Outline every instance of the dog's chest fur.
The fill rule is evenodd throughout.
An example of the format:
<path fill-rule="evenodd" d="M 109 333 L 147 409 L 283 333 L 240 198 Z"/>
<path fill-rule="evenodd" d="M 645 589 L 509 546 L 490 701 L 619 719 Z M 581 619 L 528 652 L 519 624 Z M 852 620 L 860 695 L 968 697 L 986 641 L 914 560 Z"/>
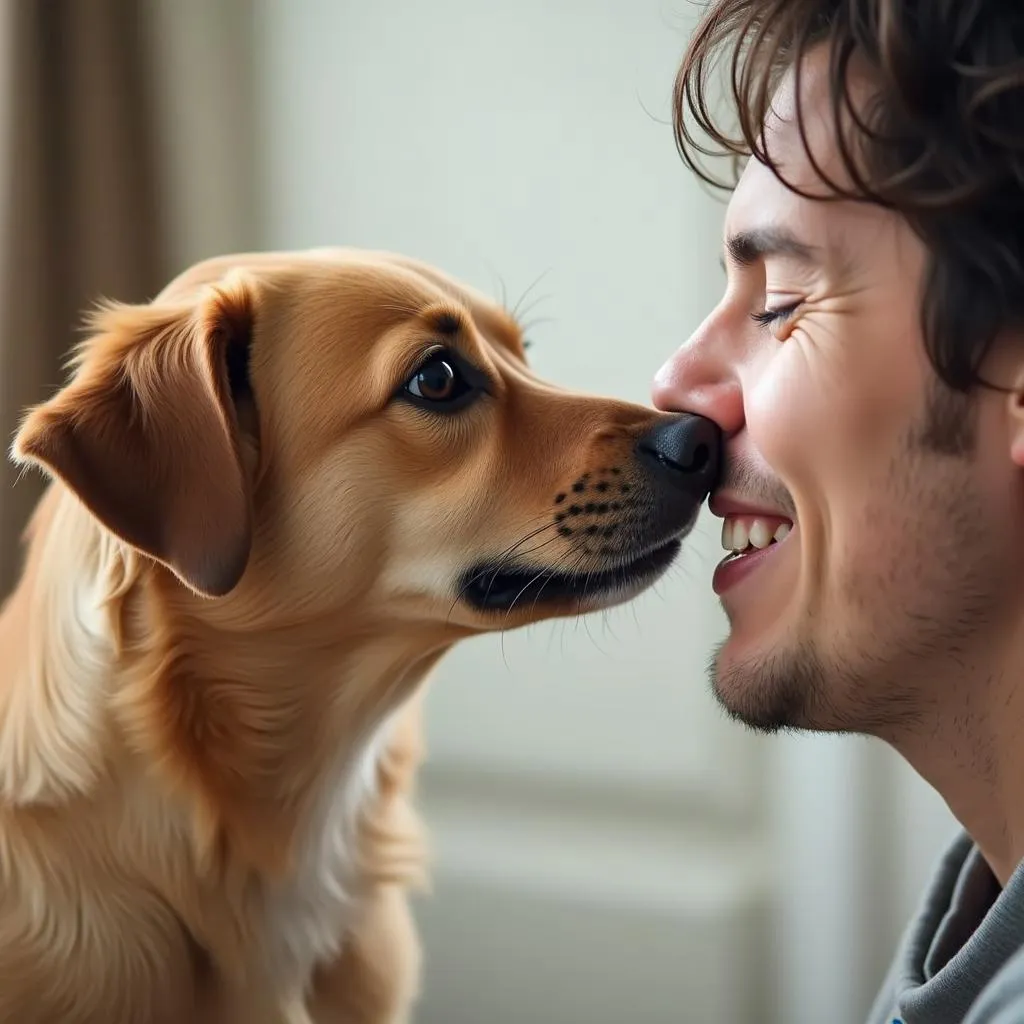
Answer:
<path fill-rule="evenodd" d="M 388 723 L 383 724 L 358 751 L 341 758 L 325 780 L 303 832 L 290 879 L 268 890 L 266 897 L 268 947 L 273 973 L 286 983 L 304 982 L 318 963 L 337 955 L 346 933 L 355 922 L 359 913 L 362 883 L 358 829 L 361 811 L 377 790 L 377 765 L 388 735 Z"/>

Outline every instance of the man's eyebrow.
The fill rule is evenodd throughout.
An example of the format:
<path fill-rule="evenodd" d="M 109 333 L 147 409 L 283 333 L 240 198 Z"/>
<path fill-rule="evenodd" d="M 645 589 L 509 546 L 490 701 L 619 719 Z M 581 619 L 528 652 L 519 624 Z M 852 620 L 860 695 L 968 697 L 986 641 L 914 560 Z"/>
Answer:
<path fill-rule="evenodd" d="M 774 256 L 785 256 L 809 263 L 816 261 L 817 251 L 815 247 L 801 241 L 786 230 L 777 228 L 762 228 L 739 232 L 726 239 L 725 248 L 732 262 L 740 266 L 750 266 L 762 259 Z"/>

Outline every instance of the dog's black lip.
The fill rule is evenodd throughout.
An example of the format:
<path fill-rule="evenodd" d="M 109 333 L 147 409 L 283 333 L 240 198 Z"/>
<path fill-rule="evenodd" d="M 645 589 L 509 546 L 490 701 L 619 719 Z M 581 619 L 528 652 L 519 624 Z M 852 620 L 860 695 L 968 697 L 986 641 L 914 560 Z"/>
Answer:
<path fill-rule="evenodd" d="M 479 611 L 507 612 L 521 605 L 527 608 L 577 602 L 609 595 L 620 589 L 633 588 L 659 575 L 672 563 L 682 546 L 682 538 L 674 537 L 626 562 L 606 569 L 591 572 L 563 573 L 551 567 L 518 564 L 481 563 L 474 566 L 464 576 L 460 591 L 461 599 Z"/>

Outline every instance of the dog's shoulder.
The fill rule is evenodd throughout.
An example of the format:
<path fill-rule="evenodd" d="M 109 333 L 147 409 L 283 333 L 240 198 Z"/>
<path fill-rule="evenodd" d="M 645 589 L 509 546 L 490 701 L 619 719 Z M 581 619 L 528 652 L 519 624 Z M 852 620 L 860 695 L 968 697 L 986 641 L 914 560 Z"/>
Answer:
<path fill-rule="evenodd" d="M 108 763 L 110 734 L 107 710 L 112 667 L 106 587 L 109 582 L 99 574 L 99 566 L 108 558 L 110 541 L 103 537 L 70 496 L 51 487 L 40 504 L 27 533 L 28 553 L 22 577 L 0 613 L 0 799 L 13 805 L 55 805 L 92 790 Z M 63 579 L 60 588 L 47 585 L 54 578 Z"/>

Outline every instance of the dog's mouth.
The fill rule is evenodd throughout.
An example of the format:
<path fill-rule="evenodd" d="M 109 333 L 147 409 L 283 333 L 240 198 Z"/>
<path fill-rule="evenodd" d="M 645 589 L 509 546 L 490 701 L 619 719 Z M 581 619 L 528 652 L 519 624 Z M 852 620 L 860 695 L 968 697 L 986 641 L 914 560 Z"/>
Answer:
<path fill-rule="evenodd" d="M 681 550 L 682 538 L 675 537 L 631 559 L 605 569 L 566 572 L 555 566 L 530 566 L 498 562 L 477 564 L 464 575 L 460 591 L 462 599 L 477 610 L 489 612 L 509 612 L 520 607 L 529 608 L 572 605 L 585 610 L 629 599 L 650 585 L 669 568 Z"/>

